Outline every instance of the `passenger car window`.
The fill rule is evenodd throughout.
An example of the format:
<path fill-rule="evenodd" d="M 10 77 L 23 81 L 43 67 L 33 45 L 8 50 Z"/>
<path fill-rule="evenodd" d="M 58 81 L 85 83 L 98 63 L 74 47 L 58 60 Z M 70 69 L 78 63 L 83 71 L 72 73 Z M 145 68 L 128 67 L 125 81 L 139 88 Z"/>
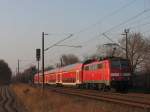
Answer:
<path fill-rule="evenodd" d="M 103 67 L 103 64 L 97 64 L 97 68 L 100 69 L 104 68 Z"/>
<path fill-rule="evenodd" d="M 102 64 L 98 64 L 86 66 L 85 65 L 84 70 L 93 70 L 102 69 L 103 68 L 103 64 L 101 63 Z"/>
<path fill-rule="evenodd" d="M 96 70 L 97 68 L 97 66 L 95 65 L 93 65 L 93 70 Z"/>
<path fill-rule="evenodd" d="M 89 67 L 89 70 L 93 70 L 93 66 L 91 64 Z"/>

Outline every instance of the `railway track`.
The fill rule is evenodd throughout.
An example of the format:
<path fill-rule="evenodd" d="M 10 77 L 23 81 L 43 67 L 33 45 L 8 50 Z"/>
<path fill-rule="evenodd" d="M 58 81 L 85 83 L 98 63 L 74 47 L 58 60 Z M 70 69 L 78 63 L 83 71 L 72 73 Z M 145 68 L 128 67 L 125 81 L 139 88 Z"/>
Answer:
<path fill-rule="evenodd" d="M 124 105 L 136 108 L 138 108 L 146 110 L 146 112 L 150 112 L 150 100 L 145 98 L 144 100 L 143 97 L 139 97 L 132 95 L 125 94 L 115 93 L 106 92 L 102 92 L 87 90 L 88 91 L 79 89 L 63 88 L 51 88 L 52 91 L 63 94 L 72 95 L 88 98 L 92 99 L 97 100 L 108 102 L 111 102 L 112 103 Z"/>
<path fill-rule="evenodd" d="M 9 87 L 10 86 L 1 86 L 0 89 L 0 112 L 22 112 L 17 106 L 17 103 L 14 97 L 12 92 Z"/>
<path fill-rule="evenodd" d="M 145 102 L 150 102 L 150 95 L 141 94 L 131 93 L 124 93 L 110 92 L 111 91 L 107 92 L 103 92 L 96 90 L 90 90 L 76 89 L 78 91 L 85 91 L 90 93 L 97 94 L 106 95 L 104 94 L 109 95 L 111 95 L 111 97 L 116 97 L 125 98 L 130 100 L 131 99 L 137 100 L 137 101 L 141 100 Z"/>

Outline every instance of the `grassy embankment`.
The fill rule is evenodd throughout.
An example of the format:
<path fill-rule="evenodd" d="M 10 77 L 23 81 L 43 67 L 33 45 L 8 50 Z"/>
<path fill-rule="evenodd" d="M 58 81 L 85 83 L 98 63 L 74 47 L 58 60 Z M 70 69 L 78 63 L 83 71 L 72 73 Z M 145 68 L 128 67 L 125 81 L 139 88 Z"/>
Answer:
<path fill-rule="evenodd" d="M 30 111 L 28 112 L 107 112 L 105 111 L 104 111 L 103 107 L 99 106 L 100 105 L 95 103 L 97 102 L 90 102 L 87 100 L 80 98 L 70 96 L 62 95 L 52 92 L 48 90 L 45 90 L 43 93 L 42 89 L 35 88 L 24 84 L 16 84 L 18 85 L 13 85 L 11 86 L 13 90 L 16 94 L 18 98 L 18 99 L 22 101 L 26 109 Z"/>
<path fill-rule="evenodd" d="M 77 97 L 69 95 L 64 95 L 53 92 L 45 89 L 44 93 L 42 90 L 42 89 L 32 87 L 28 85 L 22 84 L 16 84 L 11 86 L 12 89 L 15 93 L 18 99 L 23 103 L 25 107 L 29 112 L 132 112 L 132 110 L 130 111 L 130 109 L 123 106 L 122 108 L 120 105 L 118 105 L 105 102 L 96 101 L 94 100 Z"/>

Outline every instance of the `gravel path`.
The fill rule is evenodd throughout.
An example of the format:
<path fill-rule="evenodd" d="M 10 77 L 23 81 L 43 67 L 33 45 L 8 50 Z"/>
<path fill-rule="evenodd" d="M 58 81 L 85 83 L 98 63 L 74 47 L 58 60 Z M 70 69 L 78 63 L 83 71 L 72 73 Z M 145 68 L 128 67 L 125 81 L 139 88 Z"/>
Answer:
<path fill-rule="evenodd" d="M 19 105 L 17 101 L 16 102 L 15 96 L 12 91 L 11 91 L 9 86 L 0 86 L 0 112 L 27 112 L 25 111 L 24 111 L 20 103 Z"/>

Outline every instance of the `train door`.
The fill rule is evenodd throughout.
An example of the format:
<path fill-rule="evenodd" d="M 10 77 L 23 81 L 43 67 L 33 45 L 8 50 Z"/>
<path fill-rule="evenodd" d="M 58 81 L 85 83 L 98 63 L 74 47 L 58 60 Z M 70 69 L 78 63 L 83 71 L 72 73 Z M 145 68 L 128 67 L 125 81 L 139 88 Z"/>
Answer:
<path fill-rule="evenodd" d="M 62 73 L 60 73 L 60 83 L 62 83 Z"/>
<path fill-rule="evenodd" d="M 103 63 L 105 62 L 101 63 L 101 75 L 102 83 L 105 83 L 106 76 L 105 75 L 105 63 Z"/>
<path fill-rule="evenodd" d="M 105 85 L 109 85 L 109 75 L 108 70 L 109 68 L 106 62 L 103 62 L 103 68 L 102 66 L 103 76 L 103 81 Z"/>
<path fill-rule="evenodd" d="M 59 72 L 57 76 L 58 82 L 59 84 L 60 82 L 60 74 Z"/>
<path fill-rule="evenodd" d="M 58 73 L 56 73 L 56 85 L 59 81 L 58 80 Z"/>
<path fill-rule="evenodd" d="M 80 78 L 79 74 L 80 76 L 79 71 L 80 70 L 76 70 L 76 83 L 77 85 L 80 81 L 79 76 Z"/>
<path fill-rule="evenodd" d="M 45 75 L 44 80 L 45 85 L 47 82 L 47 75 Z"/>

